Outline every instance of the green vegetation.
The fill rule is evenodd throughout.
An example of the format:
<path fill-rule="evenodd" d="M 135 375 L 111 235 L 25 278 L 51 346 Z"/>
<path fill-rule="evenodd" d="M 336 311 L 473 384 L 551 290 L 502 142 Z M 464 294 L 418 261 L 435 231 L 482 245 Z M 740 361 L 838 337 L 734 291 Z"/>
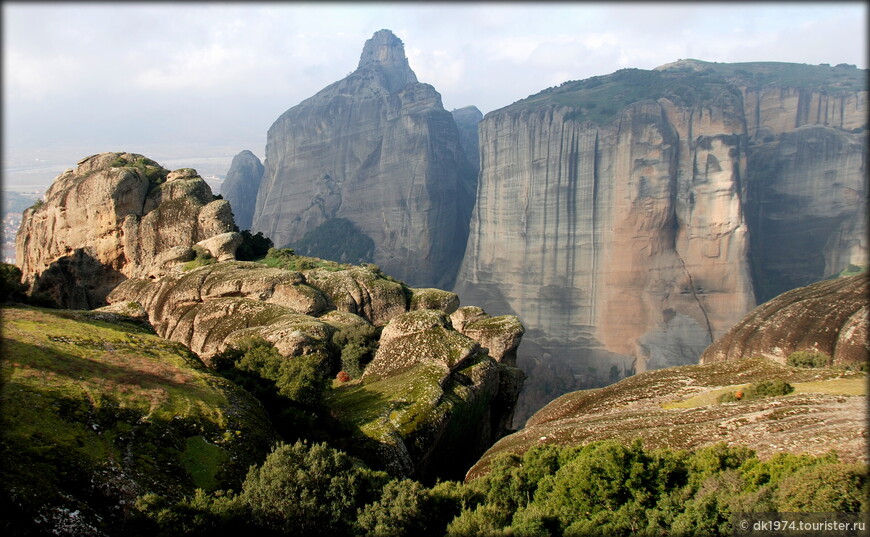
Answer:
<path fill-rule="evenodd" d="M 341 349 L 341 369 L 347 373 L 352 379 L 359 379 L 363 374 L 365 367 L 373 358 L 376 351 L 381 330 L 369 324 L 358 324 L 343 327 L 332 335 L 332 342 Z"/>
<path fill-rule="evenodd" d="M 197 493 L 173 504 L 153 494 L 141 497 L 135 506 L 144 526 L 151 524 L 157 535 L 203 535 L 217 531 L 273 535 L 452 536 L 530 535 L 535 536 L 585 535 L 730 535 L 732 514 L 740 512 L 864 512 L 868 511 L 868 465 L 842 463 L 832 454 L 819 457 L 782 453 L 762 462 L 751 450 L 719 444 L 692 451 L 646 450 L 639 441 L 629 445 L 609 440 L 576 447 L 538 446 L 521 455 L 500 456 L 494 461 L 489 474 L 467 484 L 445 481 L 428 488 L 411 479 L 390 479 L 386 474 L 369 470 L 358 461 L 324 444 L 279 444 L 261 466 L 251 468 L 240 492 Z"/>
<path fill-rule="evenodd" d="M 314 257 L 308 257 L 296 254 L 294 250 L 290 248 L 279 249 L 273 248 L 269 248 L 265 257 L 260 262 L 270 267 L 277 268 L 281 268 L 286 270 L 299 271 L 309 270 L 318 268 L 330 271 L 336 271 L 345 270 L 352 267 L 352 265 L 343 264 Z"/>
<path fill-rule="evenodd" d="M 316 228 L 306 233 L 304 237 L 298 241 L 287 245 L 302 255 L 326 259 L 344 263 L 357 264 L 372 262 L 375 246 L 374 242 L 371 238 L 360 231 L 350 220 L 343 218 L 334 218 L 324 222 Z"/>
<path fill-rule="evenodd" d="M 249 392 L 262 403 L 283 439 L 296 439 L 317 436 L 323 412 L 323 397 L 328 385 L 329 362 L 328 357 L 316 354 L 292 357 L 283 357 L 272 344 L 260 338 L 248 338 L 212 359 L 213 366 L 217 372 Z"/>
<path fill-rule="evenodd" d="M 794 387 L 787 382 L 781 379 L 772 379 L 770 380 L 764 380 L 750 384 L 746 389 L 739 389 L 733 392 L 726 392 L 718 397 L 718 402 L 722 403 L 727 402 L 745 401 L 788 394 L 794 391 Z"/>
<path fill-rule="evenodd" d="M 547 106 L 567 106 L 577 109 L 566 116 L 566 120 L 588 121 L 600 124 L 611 120 L 628 105 L 638 102 L 666 98 L 680 105 L 691 106 L 703 104 L 735 106 L 740 102 L 739 90 L 716 73 L 650 71 L 638 69 L 623 69 L 609 75 L 594 77 L 584 80 L 566 82 L 557 87 L 550 88 L 513 104 L 511 108 L 537 109 Z"/>
<path fill-rule="evenodd" d="M 23 301 L 25 286 L 21 283 L 22 275 L 22 271 L 16 265 L 3 262 L 0 265 L 0 302 L 13 301 Z"/>
<path fill-rule="evenodd" d="M 159 338 L 139 324 L 106 314 L 16 306 L 2 308 L 3 359 L 0 368 L 2 380 L 0 426 L 4 434 L 0 440 L 0 481 L 3 485 L 0 499 L 6 507 L 3 524 L 4 534 L 50 534 L 54 526 L 74 523 L 60 514 L 79 510 L 81 524 L 91 524 L 105 531 L 122 523 L 125 513 L 117 508 L 119 501 L 131 501 L 134 490 L 150 490 L 173 499 L 193 494 L 196 486 L 208 490 L 240 484 L 249 465 L 261 460 L 275 436 L 255 401 L 229 382 L 209 372 L 199 360 L 180 345 Z"/>
<path fill-rule="evenodd" d="M 117 168 L 123 167 L 134 168 L 143 174 L 149 181 L 150 187 L 152 188 L 165 182 L 168 175 L 169 171 L 164 168 L 156 162 L 145 157 L 140 157 L 131 162 L 121 155 L 118 155 L 109 165 Z"/>
<path fill-rule="evenodd" d="M 201 267 L 213 264 L 217 262 L 217 259 L 213 257 L 211 253 L 203 247 L 194 244 L 193 248 L 195 256 L 193 260 L 187 262 L 182 265 L 182 271 L 189 271 Z"/>
<path fill-rule="evenodd" d="M 796 351 L 787 356 L 787 364 L 794 367 L 811 368 L 823 368 L 828 366 L 830 361 L 830 357 L 823 353 L 804 351 Z"/>
<path fill-rule="evenodd" d="M 611 121 L 624 108 L 634 103 L 665 98 L 681 106 L 714 105 L 729 107 L 739 105 L 741 101 L 739 85 L 755 89 L 768 86 L 796 88 L 817 91 L 855 91 L 867 89 L 866 71 L 843 65 L 834 67 L 773 62 L 721 63 L 687 60 L 682 67 L 674 67 L 664 70 L 621 69 L 611 74 L 578 81 L 568 81 L 557 87 L 549 88 L 511 105 L 511 109 L 535 110 L 550 106 L 568 106 L 576 109 L 566 116 L 566 120 L 588 121 L 599 124 Z"/>
<path fill-rule="evenodd" d="M 271 239 L 264 236 L 262 232 L 258 232 L 253 235 L 250 230 L 244 230 L 240 232 L 243 240 L 242 243 L 236 250 L 236 259 L 242 261 L 252 261 L 264 257 L 274 245 Z"/>

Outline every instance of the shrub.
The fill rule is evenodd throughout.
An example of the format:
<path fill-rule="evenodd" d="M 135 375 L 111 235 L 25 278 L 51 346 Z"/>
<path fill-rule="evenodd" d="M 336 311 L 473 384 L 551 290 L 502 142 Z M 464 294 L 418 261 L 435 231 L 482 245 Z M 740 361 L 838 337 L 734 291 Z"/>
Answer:
<path fill-rule="evenodd" d="M 866 465 L 838 463 L 810 466 L 782 480 L 773 496 L 780 512 L 849 512 L 866 511 L 868 507 L 868 470 Z"/>
<path fill-rule="evenodd" d="M 818 368 L 827 367 L 829 363 L 829 357 L 823 353 L 806 351 L 796 351 L 787 356 L 787 364 L 794 367 L 811 368 Z"/>
<path fill-rule="evenodd" d="M 745 398 L 750 399 L 790 394 L 794 390 L 793 386 L 781 379 L 772 379 L 770 380 L 763 380 L 752 384 L 746 390 Z"/>
<path fill-rule="evenodd" d="M 733 402 L 744 400 L 750 400 L 766 397 L 790 394 L 795 389 L 789 383 L 780 379 L 773 379 L 771 380 L 765 380 L 754 383 L 744 390 L 739 390 L 722 394 L 717 399 L 718 403 Z"/>
<path fill-rule="evenodd" d="M 332 337 L 332 342 L 341 349 L 341 368 L 348 373 L 350 377 L 355 379 L 361 377 L 365 367 L 373 358 L 377 348 L 379 332 L 377 328 L 369 324 L 361 324 L 347 326 L 334 333 Z"/>
<path fill-rule="evenodd" d="M 216 263 L 217 261 L 208 250 L 200 246 L 194 245 L 193 248 L 195 255 L 194 259 L 185 263 L 182 267 L 182 271 L 186 271 Z"/>
<path fill-rule="evenodd" d="M 262 232 L 258 232 L 253 235 L 250 230 L 244 230 L 240 232 L 242 236 L 243 241 L 236 251 L 236 259 L 243 261 L 251 261 L 262 257 L 268 254 L 269 250 L 274 246 L 272 240 L 264 236 Z"/>
<path fill-rule="evenodd" d="M 294 445 L 278 444 L 260 467 L 251 469 L 243 484 L 241 496 L 250 509 L 253 517 L 257 524 L 269 530 L 291 535 L 348 535 L 352 533 L 353 518 L 347 515 L 355 512 L 364 492 L 365 484 L 360 468 L 349 456 L 322 443 L 310 445 L 298 441 Z"/>
<path fill-rule="evenodd" d="M 20 301 L 24 299 L 24 292 L 25 286 L 21 283 L 22 276 L 22 272 L 20 268 L 15 265 L 3 262 L 5 263 L 0 263 L 0 302 L 10 301 Z"/>
<path fill-rule="evenodd" d="M 427 505 L 430 501 L 429 491 L 418 482 L 409 479 L 391 480 L 384 488 L 380 500 L 367 505 L 359 512 L 358 523 L 367 536 L 389 537 L 416 536 L 423 534 L 427 529 Z"/>

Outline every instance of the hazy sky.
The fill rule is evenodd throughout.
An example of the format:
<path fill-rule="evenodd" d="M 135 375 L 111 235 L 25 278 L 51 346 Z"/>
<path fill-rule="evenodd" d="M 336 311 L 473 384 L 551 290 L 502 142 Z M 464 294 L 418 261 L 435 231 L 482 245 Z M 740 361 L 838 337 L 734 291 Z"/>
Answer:
<path fill-rule="evenodd" d="M 3 115 L 4 171 L 23 169 L 39 161 L 73 160 L 94 153 L 121 150 L 143 153 L 170 167 L 183 158 L 213 159 L 218 170 L 237 152 L 247 148 L 263 159 L 266 130 L 280 114 L 356 68 L 364 42 L 378 29 L 389 28 L 404 41 L 410 64 L 420 81 L 432 84 L 439 92 L 447 110 L 475 104 L 484 114 L 564 81 L 603 75 L 624 67 L 651 68 L 685 57 L 719 62 L 780 61 L 807 63 L 850 63 L 866 69 L 867 9 L 864 2 L 830 3 L 571 3 L 280 3 L 62 3 L 3 2 Z"/>

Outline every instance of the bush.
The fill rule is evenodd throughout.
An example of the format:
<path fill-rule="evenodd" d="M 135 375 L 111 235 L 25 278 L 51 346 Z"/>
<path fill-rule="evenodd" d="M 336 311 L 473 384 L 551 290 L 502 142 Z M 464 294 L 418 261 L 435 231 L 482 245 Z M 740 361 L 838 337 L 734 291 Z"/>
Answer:
<path fill-rule="evenodd" d="M 780 512 L 851 512 L 866 511 L 870 505 L 868 501 L 868 470 L 867 465 L 839 463 L 810 466 L 782 480 L 773 496 Z"/>
<path fill-rule="evenodd" d="M 264 236 L 262 232 L 258 232 L 253 235 L 250 230 L 244 230 L 240 232 L 242 236 L 243 241 L 236 251 L 236 259 L 243 261 L 251 261 L 267 255 L 274 245 L 271 239 Z"/>
<path fill-rule="evenodd" d="M 773 379 L 760 381 L 752 384 L 744 390 L 738 390 L 734 392 L 728 392 L 721 395 L 716 400 L 721 403 L 758 399 L 763 397 L 767 397 L 790 394 L 795 389 L 787 382 L 780 379 Z"/>
<path fill-rule="evenodd" d="M 217 261 L 208 250 L 200 246 L 195 245 L 191 248 L 194 250 L 195 256 L 193 260 L 187 262 L 182 266 L 182 270 L 186 271 L 216 263 Z"/>
<path fill-rule="evenodd" d="M 249 338 L 213 358 L 211 363 L 217 372 L 249 392 L 262 403 L 283 439 L 294 439 L 308 436 L 315 432 L 322 407 L 323 395 L 330 382 L 323 365 L 325 358 L 318 354 L 293 357 L 284 357 L 268 342 L 260 338 Z"/>
<path fill-rule="evenodd" d="M 22 271 L 15 265 L 4 262 L 0 264 L 0 302 L 13 301 L 20 301 L 24 300 L 24 292 L 25 286 L 21 283 L 22 275 Z"/>
<path fill-rule="evenodd" d="M 332 337 L 332 342 L 341 349 L 341 367 L 352 378 L 356 379 L 361 377 L 367 364 L 372 360 L 377 349 L 379 330 L 370 324 L 360 324 L 347 326 L 334 333 Z"/>
<path fill-rule="evenodd" d="M 389 537 L 416 536 L 423 535 L 427 528 L 427 505 L 430 500 L 428 490 L 419 482 L 407 479 L 389 481 L 384 488 L 380 500 L 366 506 L 359 512 L 358 523 L 367 536 Z"/>
<path fill-rule="evenodd" d="M 254 520 L 261 527 L 288 535 L 351 535 L 354 522 L 352 515 L 363 498 L 366 484 L 361 470 L 349 456 L 322 443 L 309 446 L 300 441 L 292 445 L 282 444 L 276 446 L 261 467 L 251 469 L 243 485 L 241 496 L 250 509 Z"/>
<path fill-rule="evenodd" d="M 788 394 L 794 391 L 793 386 L 781 379 L 774 379 L 770 380 L 765 380 L 754 383 L 747 388 L 745 398 L 750 399 L 765 397 L 784 395 Z"/>
<path fill-rule="evenodd" d="M 787 364 L 794 367 L 811 368 L 822 368 L 828 366 L 830 359 L 827 355 L 818 352 L 802 351 L 796 351 L 787 356 Z"/>

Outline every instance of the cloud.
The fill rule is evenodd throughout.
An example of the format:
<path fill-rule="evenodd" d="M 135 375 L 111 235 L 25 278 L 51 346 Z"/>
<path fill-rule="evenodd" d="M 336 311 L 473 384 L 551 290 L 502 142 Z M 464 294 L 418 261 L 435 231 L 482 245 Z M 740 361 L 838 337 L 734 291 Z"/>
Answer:
<path fill-rule="evenodd" d="M 356 68 L 363 44 L 377 29 L 390 28 L 404 41 L 409 61 L 421 81 L 434 85 L 447 109 L 473 104 L 486 113 L 563 82 L 607 74 L 623 67 L 649 68 L 691 56 L 710 61 L 791 61 L 809 63 L 852 63 L 866 69 L 866 7 L 861 3 L 827 4 L 582 3 L 91 3 L 9 3 L 3 5 L 3 51 L 4 141 L 8 146 L 59 143 L 72 135 L 79 140 L 124 140 L 133 146 L 137 140 L 163 140 L 166 144 L 212 143 L 216 140 L 242 139 L 262 145 L 266 130 L 280 114 Z"/>

